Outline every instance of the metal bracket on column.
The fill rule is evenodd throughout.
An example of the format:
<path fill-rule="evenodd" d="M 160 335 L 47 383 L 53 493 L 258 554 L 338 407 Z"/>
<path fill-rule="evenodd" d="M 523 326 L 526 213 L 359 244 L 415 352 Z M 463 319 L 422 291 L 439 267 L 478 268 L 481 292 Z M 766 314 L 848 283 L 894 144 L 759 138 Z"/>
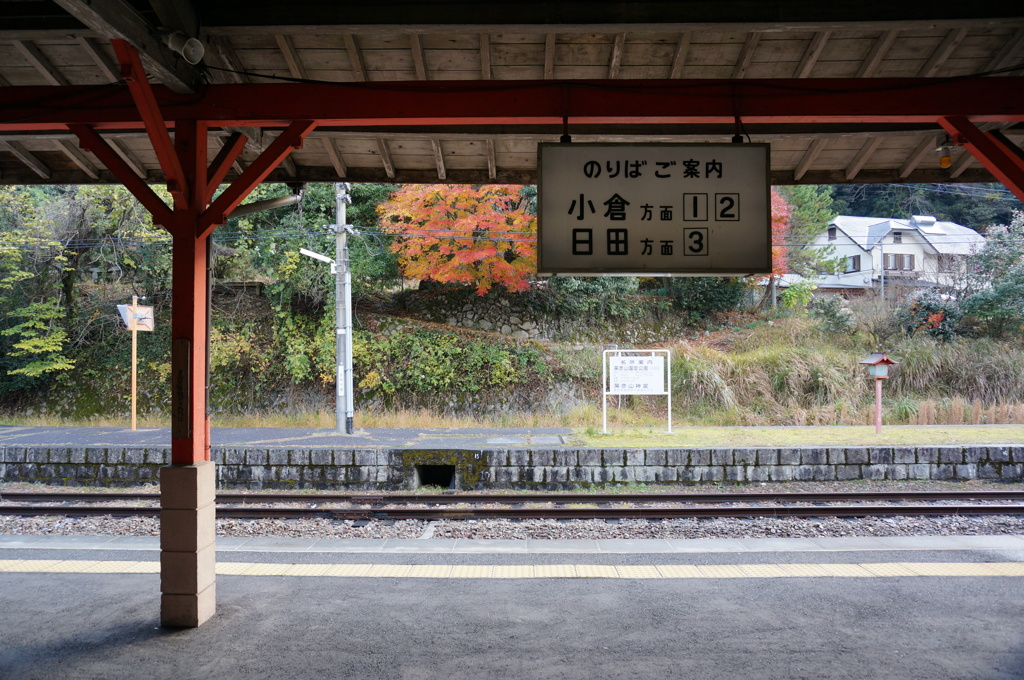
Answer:
<path fill-rule="evenodd" d="M 192 355 L 191 340 L 176 337 L 172 342 L 172 355 L 171 359 L 172 377 L 172 414 L 171 433 L 172 439 L 188 439 L 192 437 Z"/>

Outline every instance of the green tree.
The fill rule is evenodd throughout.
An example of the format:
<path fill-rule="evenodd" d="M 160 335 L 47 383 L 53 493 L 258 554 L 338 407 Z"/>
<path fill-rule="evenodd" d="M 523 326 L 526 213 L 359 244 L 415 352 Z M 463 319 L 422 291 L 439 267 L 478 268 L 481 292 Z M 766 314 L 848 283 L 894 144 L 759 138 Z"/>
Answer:
<path fill-rule="evenodd" d="M 974 324 L 978 332 L 1000 337 L 1020 330 L 1024 325 L 1024 212 L 1015 212 L 1009 225 L 1002 225 L 991 228 L 981 249 L 967 259 L 965 280 L 960 290 L 961 306 L 966 322 Z"/>
<path fill-rule="evenodd" d="M 13 375 L 22 375 L 35 378 L 51 372 L 65 371 L 74 367 L 75 362 L 64 355 L 68 337 L 60 322 L 65 313 L 54 299 L 31 304 L 13 313 L 12 316 L 25 319 L 23 322 L 0 331 L 2 335 L 16 338 L 9 353 L 13 357 L 23 357 L 27 360 L 20 366 L 9 371 Z"/>
<path fill-rule="evenodd" d="M 812 277 L 820 272 L 834 272 L 844 264 L 843 258 L 837 257 L 833 247 L 801 247 L 801 244 L 810 243 L 827 228 L 828 224 L 839 214 L 836 210 L 831 186 L 807 185 L 778 186 L 775 189 L 790 206 L 789 226 L 786 242 L 789 246 L 787 250 L 787 264 L 790 271 L 805 277 Z"/>

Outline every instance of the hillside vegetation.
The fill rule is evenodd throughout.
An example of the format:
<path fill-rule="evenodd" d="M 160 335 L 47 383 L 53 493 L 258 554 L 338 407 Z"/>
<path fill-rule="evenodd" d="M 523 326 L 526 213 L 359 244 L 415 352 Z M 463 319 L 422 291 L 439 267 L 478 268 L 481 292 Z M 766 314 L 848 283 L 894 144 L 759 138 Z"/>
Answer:
<path fill-rule="evenodd" d="M 467 282 L 431 283 L 404 280 L 399 267 L 412 235 L 399 220 L 383 230 L 375 227 L 394 186 L 364 184 L 353 189 L 350 221 L 368 226 L 351 243 L 356 309 L 354 348 L 358 426 L 471 424 L 592 426 L 600 421 L 601 352 L 610 343 L 671 349 L 674 422 L 705 425 L 795 425 L 866 424 L 872 419 L 873 389 L 859 361 L 872 351 L 885 351 L 900 364 L 885 386 L 886 421 L 892 423 L 1024 423 L 1024 350 L 1017 338 L 1024 323 L 1024 216 L 989 230 L 989 245 L 968 263 L 962 289 L 945 295 L 891 291 L 889 300 L 814 297 L 810 288 L 790 288 L 774 310 L 750 281 L 723 279 L 558 278 L 509 288 L 493 275 L 486 291 Z M 145 425 L 168 421 L 170 358 L 169 241 L 121 189 L 110 187 L 4 188 L 0 190 L 0 412 L 5 422 L 126 423 L 129 409 L 130 337 L 115 308 L 138 294 L 155 309 L 156 331 L 139 335 L 139 412 Z M 267 213 L 232 221 L 215 235 L 211 341 L 211 408 L 215 424 L 251 424 L 331 427 L 334 407 L 333 280 L 324 264 L 299 255 L 298 248 L 333 253 L 333 236 L 321 226 L 332 221 L 333 186 L 309 185 L 299 210 Z M 460 307 L 476 300 L 528 311 L 547 332 L 521 336 L 490 322 L 466 329 L 424 314 L 413 302 L 427 298 Z M 478 248 L 500 225 L 472 239 L 477 257 L 523 259 L 531 227 L 525 226 L 535 193 L 509 194 L 517 211 L 511 250 Z M 665 399 L 652 397 L 614 398 L 613 425 L 644 425 L 664 422 Z M 418 242 L 419 252 L 445 253 L 466 235 L 461 231 L 455 241 Z M 272 185 L 260 187 L 257 200 L 281 194 L 288 188 Z M 826 194 L 810 194 L 820 209 Z"/>

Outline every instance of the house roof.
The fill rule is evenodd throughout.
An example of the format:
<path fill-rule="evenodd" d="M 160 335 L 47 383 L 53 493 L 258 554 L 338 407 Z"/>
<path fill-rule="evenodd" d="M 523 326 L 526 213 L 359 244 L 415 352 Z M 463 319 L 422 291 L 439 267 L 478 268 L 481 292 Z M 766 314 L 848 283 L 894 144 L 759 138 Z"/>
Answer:
<path fill-rule="evenodd" d="M 938 221 L 932 216 L 914 216 L 908 219 L 846 216 L 840 215 L 829 224 L 838 228 L 865 251 L 870 251 L 892 232 L 914 232 L 938 254 L 968 254 L 984 243 L 984 238 L 972 229 L 952 222 Z"/>
<path fill-rule="evenodd" d="M 1012 69 L 1024 61 L 1024 17 L 1019 0 L 989 0 L 983 3 L 824 3 L 801 0 L 687 0 L 683 2 L 495 2 L 384 0 L 369 3 L 239 0 L 9 0 L 0 2 L 0 92 L 20 89 L 103 86 L 121 78 L 108 38 L 125 38 L 140 50 L 153 84 L 187 92 L 192 70 L 160 40 L 171 29 L 200 37 L 207 49 L 197 73 L 213 86 L 272 83 L 278 78 L 343 84 L 361 99 L 402 83 L 435 92 L 441 80 L 451 90 L 502 86 L 515 104 L 518 83 L 603 83 L 607 99 L 631 100 L 632 87 L 726 81 L 742 85 L 766 79 L 800 79 L 802 90 L 821 91 L 820 101 L 834 100 L 828 82 L 879 84 L 854 102 L 864 109 L 900 96 L 919 104 L 921 87 L 906 95 L 892 89 L 891 79 L 927 79 L 951 88 L 971 74 L 990 73 L 980 81 L 1006 80 L 1002 109 L 1015 108 L 1021 80 Z M 568 130 L 577 142 L 728 142 L 739 131 L 755 142 L 771 142 L 771 179 L 777 184 L 868 182 L 991 182 L 994 175 L 958 146 L 951 168 L 941 168 L 935 150 L 946 134 L 933 120 L 841 121 L 688 121 L 578 119 L 566 108 Z M 538 142 L 557 142 L 564 130 L 558 119 L 528 124 L 496 122 L 454 126 L 443 122 L 321 125 L 270 177 L 276 181 L 536 182 Z M 111 182 L 114 175 L 67 130 L 31 130 L 0 132 L 0 184 Z M 112 125 L 103 132 L 138 175 L 151 183 L 162 180 L 161 166 L 144 129 Z M 1024 140 L 1024 122 L 984 110 L 978 124 L 1001 131 L 1018 147 Z M 250 142 L 229 178 L 242 171 L 278 132 L 271 125 L 264 136 L 247 131 Z M 683 91 L 679 111 L 692 110 L 691 97 Z M 234 129 L 212 131 L 216 139 L 228 140 Z M 778 100 L 774 90 L 763 101 Z"/>

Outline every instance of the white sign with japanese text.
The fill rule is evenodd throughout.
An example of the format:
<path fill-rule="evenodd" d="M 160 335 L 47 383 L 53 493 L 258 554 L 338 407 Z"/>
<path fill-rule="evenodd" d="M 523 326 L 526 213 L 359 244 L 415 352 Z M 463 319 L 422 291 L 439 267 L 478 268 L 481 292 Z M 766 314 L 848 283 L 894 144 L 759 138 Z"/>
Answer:
<path fill-rule="evenodd" d="M 649 350 L 607 350 L 603 351 L 602 394 L 603 433 L 608 433 L 607 405 L 609 396 L 618 396 L 620 401 L 622 395 L 659 395 L 667 397 L 667 411 L 668 433 L 672 432 L 671 369 L 671 354 L 669 350 L 661 349 Z"/>
<path fill-rule="evenodd" d="M 654 394 L 661 395 L 665 394 L 665 356 L 627 356 L 612 354 L 607 357 L 609 381 L 607 387 L 607 394 L 612 395 L 643 394 Z"/>
<path fill-rule="evenodd" d="M 543 275 L 687 275 L 736 276 L 771 273 L 771 235 L 769 165 L 770 148 L 768 144 L 629 144 L 547 143 L 539 145 L 540 179 L 538 189 L 538 272 Z"/>

